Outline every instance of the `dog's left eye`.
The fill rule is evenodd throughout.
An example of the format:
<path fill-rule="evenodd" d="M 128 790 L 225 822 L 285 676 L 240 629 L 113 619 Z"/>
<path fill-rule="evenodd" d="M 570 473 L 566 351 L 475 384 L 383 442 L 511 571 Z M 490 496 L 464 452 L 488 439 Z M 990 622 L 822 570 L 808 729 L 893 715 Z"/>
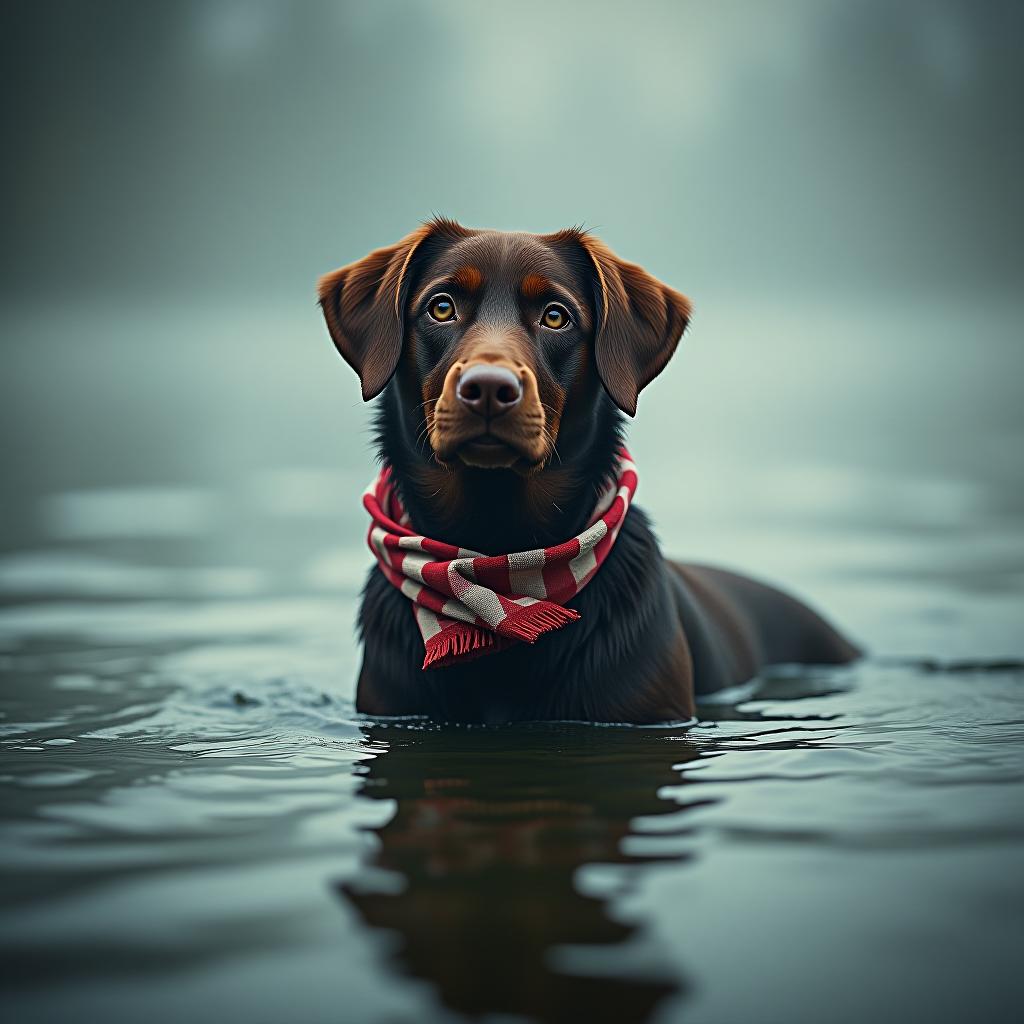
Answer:
<path fill-rule="evenodd" d="M 570 323 L 570 319 L 568 311 L 562 305 L 555 303 L 551 303 L 545 309 L 541 318 L 541 323 L 546 327 L 553 330 L 561 330 Z"/>
<path fill-rule="evenodd" d="M 440 294 L 433 297 L 430 301 L 427 308 L 428 313 L 435 321 L 442 322 L 449 322 L 455 318 L 456 310 L 454 302 L 450 295 L 444 294 Z"/>

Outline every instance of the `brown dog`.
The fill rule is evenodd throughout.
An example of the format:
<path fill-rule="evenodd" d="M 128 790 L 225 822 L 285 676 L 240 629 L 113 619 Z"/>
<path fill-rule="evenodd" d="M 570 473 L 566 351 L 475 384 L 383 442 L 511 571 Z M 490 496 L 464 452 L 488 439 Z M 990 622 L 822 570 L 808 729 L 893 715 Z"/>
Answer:
<path fill-rule="evenodd" d="M 365 401 L 382 395 L 377 408 L 378 446 L 417 534 L 474 551 L 497 555 L 555 545 L 581 532 L 614 470 L 626 414 L 635 415 L 638 394 L 665 367 L 690 319 L 690 300 L 617 256 L 593 236 L 575 229 L 544 235 L 471 230 L 438 218 L 398 242 L 320 279 L 320 302 L 335 346 L 360 377 Z M 359 623 L 365 648 L 357 695 L 357 709 L 376 715 L 422 714 L 446 720 L 495 722 L 546 719 L 649 722 L 692 717 L 695 696 L 747 681 L 769 664 L 841 663 L 859 652 L 808 607 L 771 587 L 720 570 L 665 562 L 642 511 L 633 506 L 604 564 L 569 604 L 582 618 L 562 629 L 475 661 L 422 670 L 423 642 L 408 601 L 375 566 L 365 588 Z"/>

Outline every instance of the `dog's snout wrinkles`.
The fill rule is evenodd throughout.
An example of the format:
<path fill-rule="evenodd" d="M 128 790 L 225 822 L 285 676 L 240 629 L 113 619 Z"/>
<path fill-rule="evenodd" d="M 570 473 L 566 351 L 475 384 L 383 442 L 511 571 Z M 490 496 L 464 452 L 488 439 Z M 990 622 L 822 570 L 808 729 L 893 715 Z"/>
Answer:
<path fill-rule="evenodd" d="M 523 386 L 518 376 L 507 368 L 490 364 L 476 364 L 468 368 L 460 375 L 456 390 L 457 399 L 477 416 L 495 418 L 508 412 L 519 404 L 523 396 Z"/>

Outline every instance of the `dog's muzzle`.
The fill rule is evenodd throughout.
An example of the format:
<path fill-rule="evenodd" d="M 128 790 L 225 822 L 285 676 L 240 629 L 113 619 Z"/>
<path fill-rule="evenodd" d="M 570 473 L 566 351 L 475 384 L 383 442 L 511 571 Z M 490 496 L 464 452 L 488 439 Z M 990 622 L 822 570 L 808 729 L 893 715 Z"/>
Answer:
<path fill-rule="evenodd" d="M 541 402 L 535 373 L 523 363 L 486 354 L 474 354 L 470 359 L 457 361 L 448 369 L 439 398 L 430 416 L 429 439 L 437 458 L 443 462 L 458 458 L 461 463 L 480 468 L 508 468 L 516 466 L 521 470 L 531 470 L 541 465 L 547 453 L 544 410 Z"/>

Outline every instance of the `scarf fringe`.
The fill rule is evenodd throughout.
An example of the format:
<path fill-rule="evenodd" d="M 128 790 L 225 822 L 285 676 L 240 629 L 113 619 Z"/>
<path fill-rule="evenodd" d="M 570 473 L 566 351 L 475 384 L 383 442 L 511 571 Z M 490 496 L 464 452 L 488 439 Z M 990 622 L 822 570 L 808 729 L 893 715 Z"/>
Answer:
<path fill-rule="evenodd" d="M 479 627 L 460 622 L 447 628 L 427 641 L 422 669 L 439 667 L 459 661 L 470 660 L 493 650 L 505 649 L 515 639 L 532 644 L 543 634 L 578 620 L 581 616 L 573 609 L 553 604 L 543 606 L 532 605 L 502 620 L 500 633 L 493 633 Z"/>
<path fill-rule="evenodd" d="M 522 612 L 513 613 L 498 626 L 500 633 L 532 644 L 546 632 L 557 629 L 580 618 L 580 614 L 573 609 L 551 603 L 546 603 L 542 606 L 532 605 L 524 608 Z"/>
<path fill-rule="evenodd" d="M 444 665 L 461 658 L 471 658 L 484 653 L 486 649 L 495 645 L 495 635 L 476 627 L 460 623 L 458 627 L 448 628 L 430 639 L 425 646 L 425 655 L 422 667 L 423 671 L 434 665 Z"/>

